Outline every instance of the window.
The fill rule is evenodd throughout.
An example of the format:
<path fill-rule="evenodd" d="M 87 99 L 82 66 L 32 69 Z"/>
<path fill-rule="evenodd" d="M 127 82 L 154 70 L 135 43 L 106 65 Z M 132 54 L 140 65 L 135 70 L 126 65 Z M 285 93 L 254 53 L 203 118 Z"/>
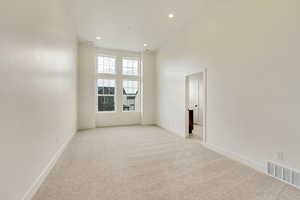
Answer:
<path fill-rule="evenodd" d="M 115 60 L 117 60 L 113 57 L 105 56 L 97 56 L 97 73 L 116 74 L 115 73 Z"/>
<path fill-rule="evenodd" d="M 123 111 L 135 111 L 137 107 L 137 103 L 138 87 L 138 81 L 132 80 L 123 80 Z"/>
<path fill-rule="evenodd" d="M 134 56 L 130 56 L 116 54 L 106 55 L 101 53 L 95 57 L 96 63 L 96 67 L 95 82 L 97 90 L 96 91 L 96 111 L 100 114 L 106 115 L 107 112 L 113 112 L 117 115 L 121 112 L 139 112 L 140 110 L 140 59 L 138 55 Z"/>
<path fill-rule="evenodd" d="M 122 61 L 123 66 L 123 70 L 122 70 L 124 75 L 128 75 L 137 76 L 138 74 L 138 61 L 137 59 L 123 58 L 123 63 Z"/>
<path fill-rule="evenodd" d="M 116 89 L 115 84 L 116 86 L 116 82 L 115 80 L 101 79 L 97 79 L 97 88 L 98 100 L 97 98 L 98 104 L 98 112 L 109 111 L 115 111 L 115 99 Z"/>

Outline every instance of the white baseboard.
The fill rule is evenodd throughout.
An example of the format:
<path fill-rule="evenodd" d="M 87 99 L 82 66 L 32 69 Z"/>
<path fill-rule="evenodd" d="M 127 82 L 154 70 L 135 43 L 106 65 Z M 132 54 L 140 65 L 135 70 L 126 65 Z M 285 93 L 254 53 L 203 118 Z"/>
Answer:
<path fill-rule="evenodd" d="M 143 121 L 142 120 L 141 125 L 146 125 L 144 126 L 151 125 L 157 125 L 156 121 Z"/>
<path fill-rule="evenodd" d="M 186 134 L 185 133 L 183 134 L 176 132 L 170 130 L 161 124 L 159 123 L 156 124 L 156 125 L 161 128 L 167 131 L 168 132 L 169 132 L 176 135 L 177 136 L 184 138 L 186 138 Z"/>
<path fill-rule="evenodd" d="M 204 144 L 202 145 L 209 149 L 225 156 L 233 160 L 239 161 L 240 162 L 262 173 L 267 174 L 266 171 L 266 164 L 257 162 L 247 158 L 237 153 L 231 152 L 218 147 L 212 144 L 205 143 L 201 143 Z M 171 131 L 165 127 L 160 123 L 158 123 L 157 126 L 167 131 L 175 134 L 181 137 L 185 138 L 188 136 Z"/>
<path fill-rule="evenodd" d="M 225 156 L 233 160 L 239 161 L 240 162 L 262 173 L 266 174 L 266 165 L 257 162 L 244 157 L 244 156 L 238 154 L 233 152 L 227 151 L 214 145 L 206 143 L 204 144 L 203 142 L 203 146 L 204 146 L 209 149 Z"/>
<path fill-rule="evenodd" d="M 73 137 L 75 133 L 73 134 L 72 134 L 58 150 L 54 155 L 48 164 L 44 169 L 41 174 L 40 174 L 32 185 L 29 189 L 25 194 L 22 199 L 23 200 L 31 200 L 35 194 L 50 172 L 55 165 L 57 161 L 61 155 L 64 151 L 64 150 L 69 143 Z"/>

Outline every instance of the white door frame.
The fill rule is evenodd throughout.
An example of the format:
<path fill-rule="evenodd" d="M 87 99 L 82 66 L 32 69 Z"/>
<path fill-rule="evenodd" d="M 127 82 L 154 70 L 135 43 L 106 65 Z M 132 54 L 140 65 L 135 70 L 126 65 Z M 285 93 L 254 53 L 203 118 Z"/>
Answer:
<path fill-rule="evenodd" d="M 185 96 L 186 94 L 185 101 L 185 114 L 186 112 L 185 119 L 186 135 L 184 136 L 188 137 L 189 136 L 188 127 L 188 123 L 189 123 L 188 119 L 188 115 L 189 97 L 189 85 L 188 81 L 189 76 L 200 73 L 203 73 L 203 89 L 202 93 L 203 97 L 203 110 L 202 114 L 203 124 L 203 138 L 202 143 L 205 144 L 206 144 L 207 132 L 207 68 L 203 68 L 199 71 L 191 74 L 186 75 L 185 78 L 185 91 L 186 89 Z"/>

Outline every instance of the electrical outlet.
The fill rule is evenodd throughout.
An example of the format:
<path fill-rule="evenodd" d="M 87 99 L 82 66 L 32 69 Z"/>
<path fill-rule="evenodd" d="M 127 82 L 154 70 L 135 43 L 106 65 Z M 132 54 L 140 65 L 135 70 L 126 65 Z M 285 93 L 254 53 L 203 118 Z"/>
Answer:
<path fill-rule="evenodd" d="M 277 160 L 284 161 L 284 152 L 277 152 L 276 154 Z"/>

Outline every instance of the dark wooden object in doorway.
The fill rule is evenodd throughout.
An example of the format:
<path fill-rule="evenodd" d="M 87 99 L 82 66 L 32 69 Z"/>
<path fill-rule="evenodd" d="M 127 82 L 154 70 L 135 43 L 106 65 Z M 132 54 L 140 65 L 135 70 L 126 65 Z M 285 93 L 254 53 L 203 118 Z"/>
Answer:
<path fill-rule="evenodd" d="M 190 133 L 191 135 L 194 128 L 194 122 L 193 115 L 194 117 L 193 112 L 193 110 L 188 110 L 189 112 L 189 135 Z"/>

